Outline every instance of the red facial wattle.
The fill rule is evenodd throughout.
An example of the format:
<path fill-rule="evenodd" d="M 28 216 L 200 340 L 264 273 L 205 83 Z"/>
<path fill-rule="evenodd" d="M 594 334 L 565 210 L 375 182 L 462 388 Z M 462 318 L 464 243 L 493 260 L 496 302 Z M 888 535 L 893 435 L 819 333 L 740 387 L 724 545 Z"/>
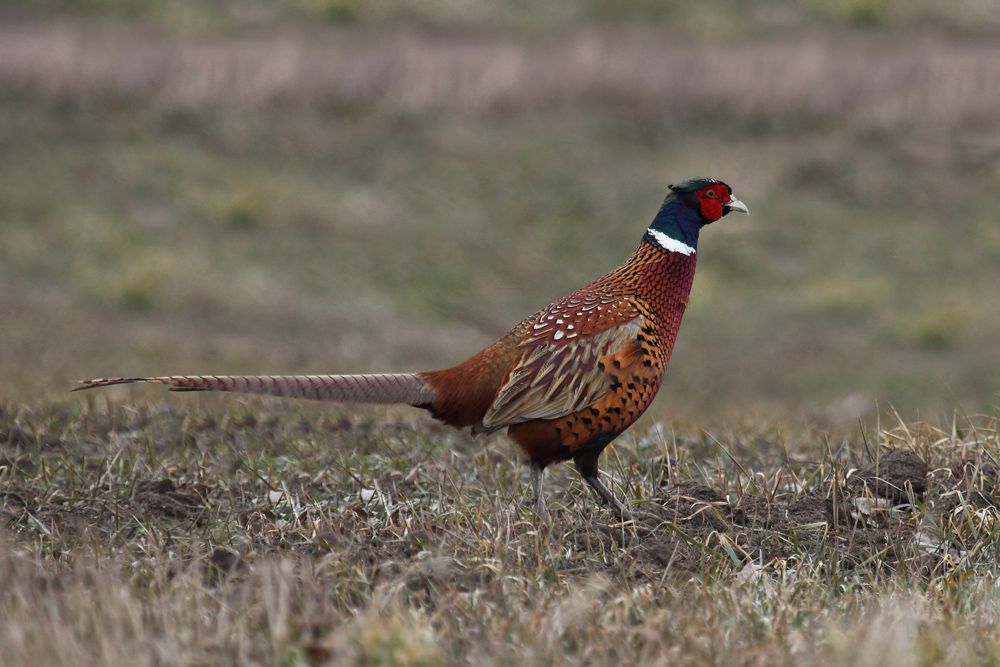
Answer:
<path fill-rule="evenodd" d="M 701 199 L 701 213 L 708 221 L 716 221 L 722 217 L 722 203 L 715 199 Z"/>
<path fill-rule="evenodd" d="M 709 221 L 713 222 L 718 220 L 723 216 L 724 212 L 723 207 L 725 202 L 729 201 L 730 195 L 729 190 L 722 184 L 717 184 L 704 188 L 696 193 L 700 204 L 700 211 L 702 216 Z"/>

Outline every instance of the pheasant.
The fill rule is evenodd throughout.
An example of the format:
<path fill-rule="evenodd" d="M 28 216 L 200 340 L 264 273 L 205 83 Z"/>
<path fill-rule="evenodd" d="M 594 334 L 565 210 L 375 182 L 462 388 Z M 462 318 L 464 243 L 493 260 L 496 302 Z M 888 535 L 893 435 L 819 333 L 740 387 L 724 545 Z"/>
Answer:
<path fill-rule="evenodd" d="M 570 460 L 595 493 L 627 519 L 633 515 L 599 479 L 598 458 L 605 448 L 636 421 L 650 405 L 661 384 L 688 301 L 696 266 L 696 250 L 700 229 L 733 211 L 749 212 L 745 204 L 732 196 L 729 185 L 714 179 L 696 177 L 671 186 L 663 204 L 631 257 L 620 267 L 528 317 L 501 338 L 467 360 L 450 368 L 428 372 L 395 374 L 284 376 L 181 376 L 99 379 L 83 382 L 73 391 L 136 382 L 165 384 L 173 391 L 227 391 L 350 403 L 406 404 L 427 410 L 435 418 L 455 427 L 470 427 L 474 434 L 506 431 L 529 460 L 534 506 L 543 513 L 542 476 L 547 465 Z"/>

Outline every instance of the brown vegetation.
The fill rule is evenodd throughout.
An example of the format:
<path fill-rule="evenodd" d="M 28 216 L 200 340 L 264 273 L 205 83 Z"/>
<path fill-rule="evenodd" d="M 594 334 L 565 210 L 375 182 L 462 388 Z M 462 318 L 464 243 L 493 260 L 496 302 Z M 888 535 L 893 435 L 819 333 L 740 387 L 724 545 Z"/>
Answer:
<path fill-rule="evenodd" d="M 157 97 L 173 103 L 192 105 L 312 100 L 418 113 L 438 110 L 479 111 L 597 103 L 654 106 L 661 111 L 719 107 L 745 117 L 840 117 L 880 125 L 907 123 L 956 124 L 994 118 L 1000 108 L 1000 46 L 932 38 L 918 43 L 859 40 L 727 45 L 672 44 L 653 34 L 594 34 L 564 38 L 545 46 L 502 38 L 477 39 L 404 32 L 374 35 L 345 33 L 318 41 L 294 36 L 206 42 L 139 39 L 125 34 L 20 27 L 3 29 L 0 35 L 0 85 L 28 85 L 57 96 L 72 97 L 100 92 L 139 98 Z"/>

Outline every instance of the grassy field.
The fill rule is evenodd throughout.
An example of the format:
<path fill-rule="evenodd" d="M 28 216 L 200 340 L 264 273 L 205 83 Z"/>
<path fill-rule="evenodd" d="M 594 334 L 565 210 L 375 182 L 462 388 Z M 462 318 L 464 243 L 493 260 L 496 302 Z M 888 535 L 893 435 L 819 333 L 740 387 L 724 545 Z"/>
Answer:
<path fill-rule="evenodd" d="M 0 547 L 0 642 L 6 665 L 229 664 L 646 664 L 833 665 L 994 664 L 1000 657 L 996 601 L 1000 438 L 997 420 L 958 423 L 945 432 L 926 425 L 885 428 L 834 446 L 808 430 L 794 433 L 756 424 L 714 434 L 660 424 L 626 439 L 605 460 L 617 492 L 660 519 L 620 525 L 609 511 L 596 509 L 584 486 L 567 465 L 547 474 L 548 519 L 539 519 L 526 507 L 527 475 L 501 437 L 483 443 L 393 412 L 375 414 L 291 404 L 183 399 L 174 404 L 132 400 L 117 406 L 93 395 L 81 405 L 28 408 L 7 403 L 0 411 L 0 522 L 8 536 Z"/>
<path fill-rule="evenodd" d="M 1000 231 L 999 18 L 991 3 L 911 1 L 474 3 L 340 0 L 177 2 L 18 0 L 0 9 L 0 614 L 0 660 L 4 665 L 229 664 L 586 664 L 907 665 L 1000 663 L 997 598 L 1000 478 Z M 528 474 L 513 445 L 501 436 L 476 441 L 411 411 L 174 394 L 130 387 L 68 395 L 76 379 L 172 373 L 313 373 L 422 370 L 461 362 L 525 316 L 625 260 L 671 183 L 694 174 L 727 180 L 752 213 L 705 229 L 691 303 L 660 396 L 640 423 L 603 456 L 602 469 L 615 493 L 659 518 L 625 525 L 595 503 L 569 465 L 546 471 L 549 517 L 540 519 L 526 506 Z"/>

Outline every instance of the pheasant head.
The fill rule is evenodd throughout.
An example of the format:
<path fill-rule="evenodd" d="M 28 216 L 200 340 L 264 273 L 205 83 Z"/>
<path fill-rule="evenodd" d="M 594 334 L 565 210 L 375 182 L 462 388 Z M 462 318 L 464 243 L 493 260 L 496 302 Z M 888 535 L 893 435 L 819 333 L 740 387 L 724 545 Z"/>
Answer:
<path fill-rule="evenodd" d="M 731 188 L 723 182 L 709 178 L 694 178 L 669 186 L 669 192 L 648 231 L 659 244 L 668 250 L 689 254 L 696 251 L 698 238 L 701 228 L 719 219 L 732 211 L 748 212 L 748 208 L 739 200 L 732 196 Z"/>

